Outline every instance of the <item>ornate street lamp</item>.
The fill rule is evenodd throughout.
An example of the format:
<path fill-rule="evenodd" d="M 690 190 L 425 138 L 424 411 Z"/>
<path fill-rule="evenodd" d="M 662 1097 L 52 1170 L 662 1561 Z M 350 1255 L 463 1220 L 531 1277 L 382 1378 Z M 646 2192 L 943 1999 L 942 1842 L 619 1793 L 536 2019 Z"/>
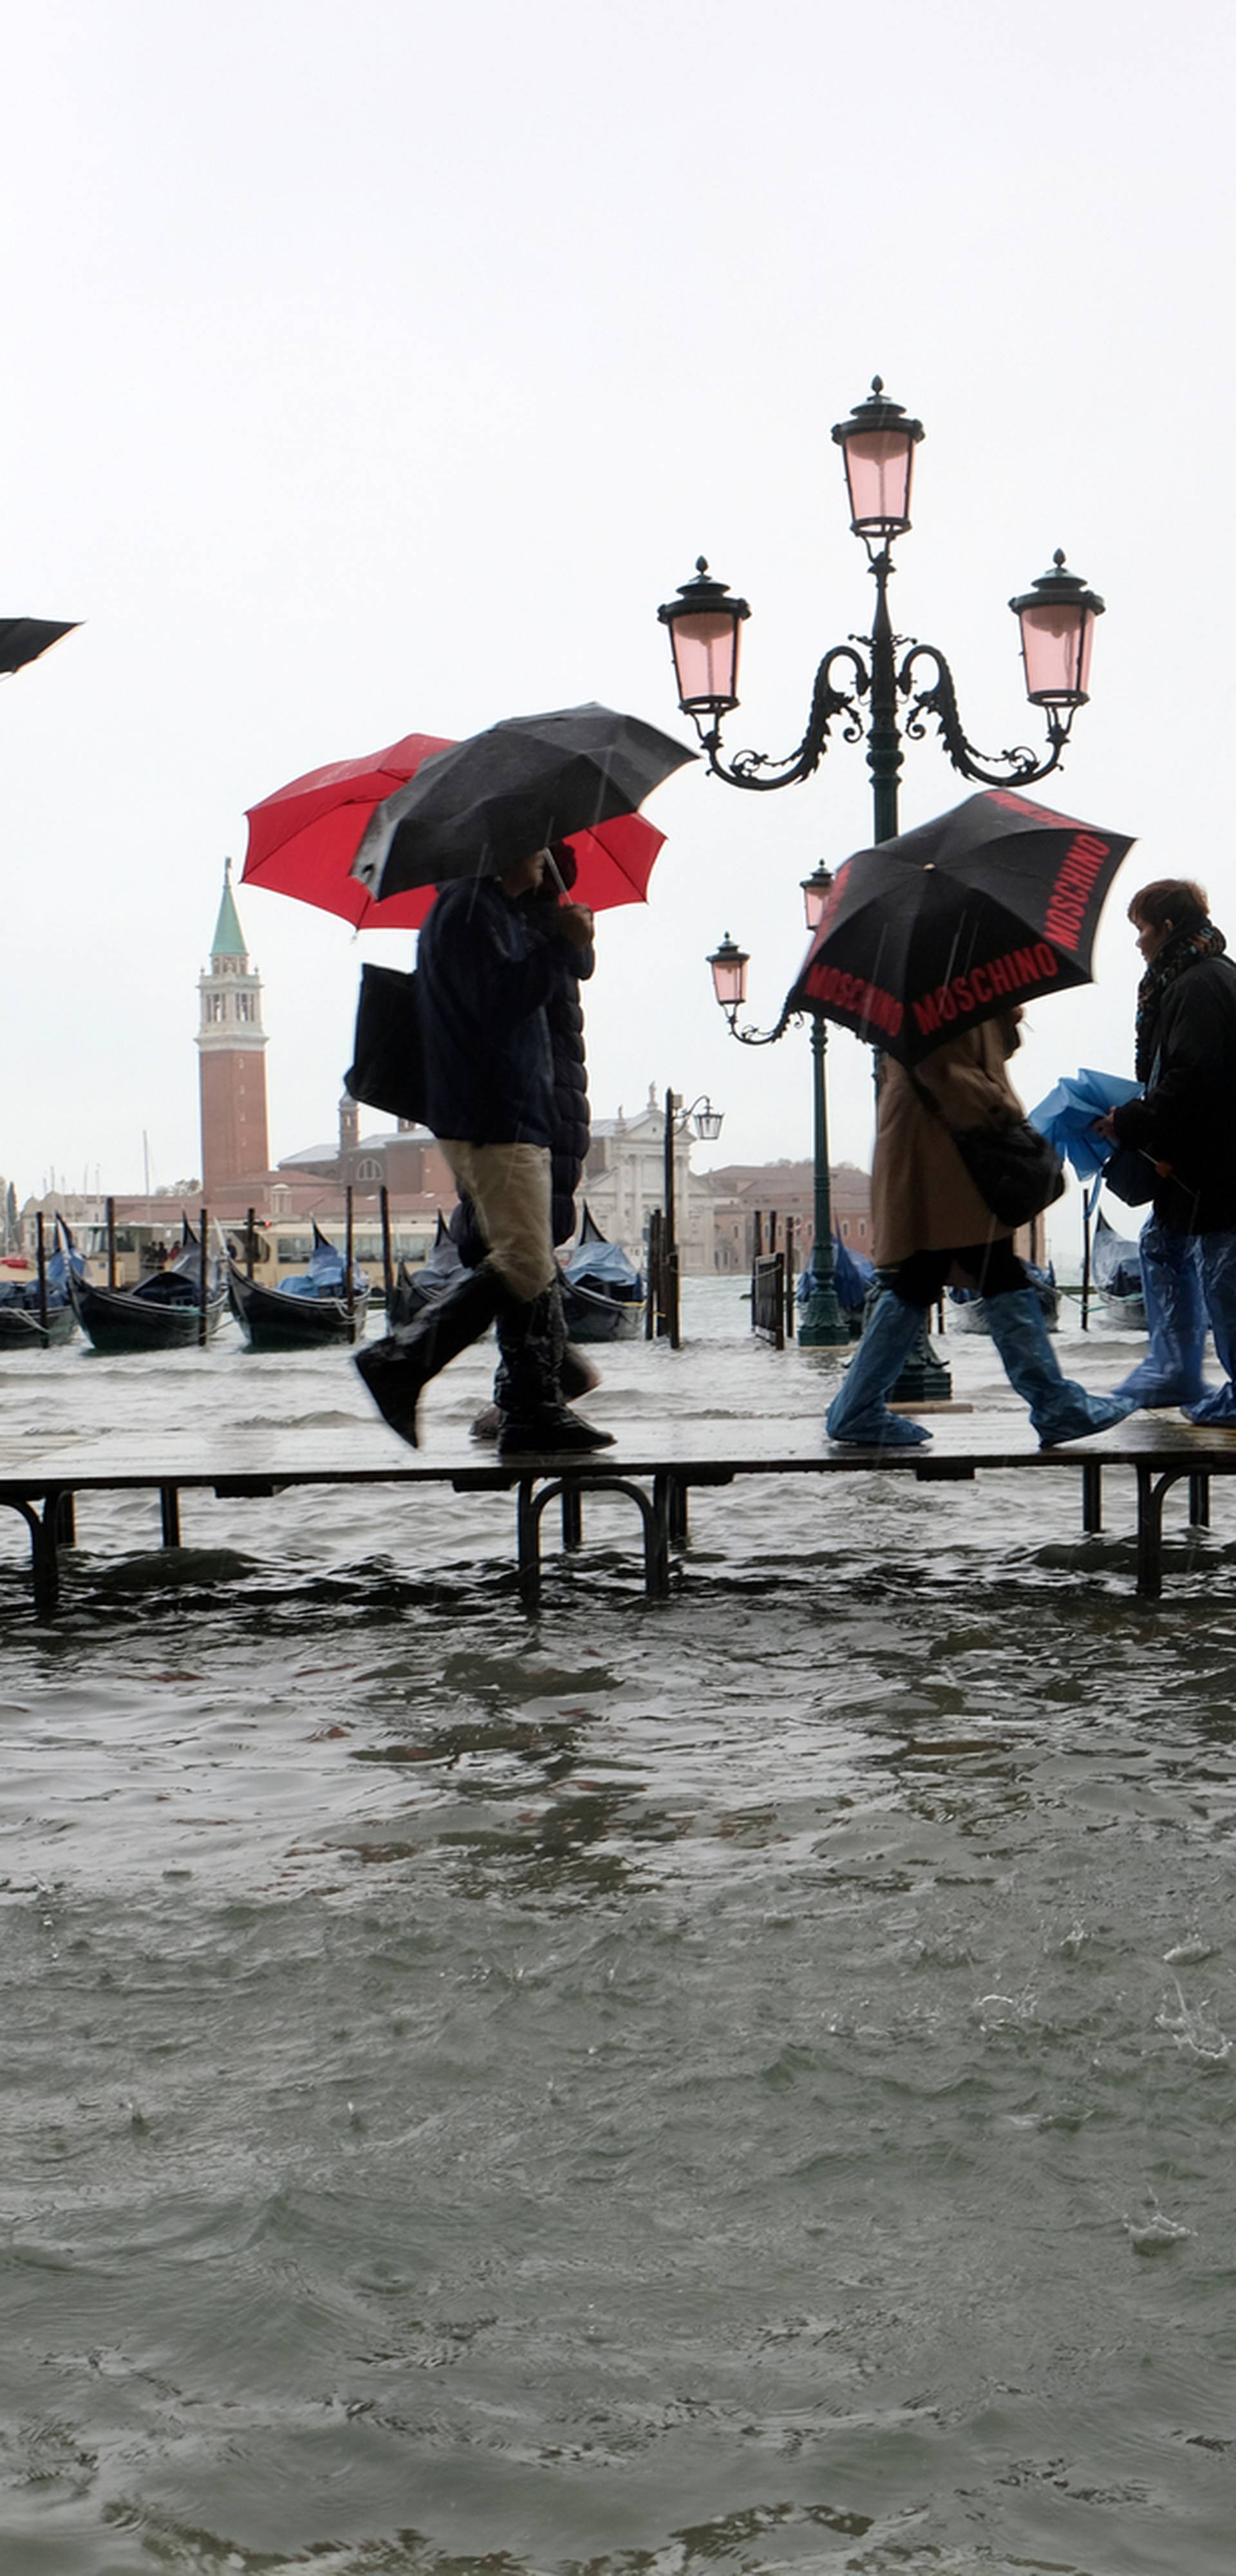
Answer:
<path fill-rule="evenodd" d="M 676 1191 L 674 1152 L 676 1138 L 692 1133 L 701 1142 L 714 1142 L 720 1134 L 724 1113 L 714 1108 L 707 1095 L 701 1095 L 686 1108 L 671 1088 L 665 1094 L 663 1129 L 663 1253 L 668 1255 L 672 1266 L 669 1280 L 663 1277 L 659 1288 L 649 1279 L 649 1330 L 651 1334 L 654 1305 L 658 1314 L 657 1330 L 666 1332 L 673 1349 L 679 1348 Z"/>
<path fill-rule="evenodd" d="M 839 1347 L 853 1338 L 836 1294 L 827 1121 L 826 1078 L 827 1026 L 821 1014 L 809 1015 L 813 1068 L 813 1150 L 814 1236 L 809 1272 L 811 1287 L 798 1324 L 798 1339 L 807 1347 Z M 742 1044 L 759 1045 L 777 1042 L 795 1014 L 785 1013 L 775 1028 L 765 1033 L 737 1027 L 737 1014 L 746 998 L 747 955 L 727 935 L 709 959 L 716 999 L 726 1013 L 731 1034 Z M 822 861 L 801 885 L 807 929 L 813 933 L 820 925 L 834 878 Z"/>
<path fill-rule="evenodd" d="M 871 633 L 828 648 L 817 665 L 804 735 L 794 752 L 778 759 L 749 749 L 723 757 L 721 720 L 737 706 L 739 633 L 750 607 L 711 576 L 705 557 L 697 559 L 697 575 L 657 612 L 670 633 L 681 708 L 695 723 L 711 771 L 729 786 L 764 793 L 804 780 L 817 770 L 835 723 L 846 741 L 865 741 L 873 795 L 873 839 L 877 844 L 896 835 L 903 740 L 922 741 L 933 722 L 955 769 L 977 784 L 1024 788 L 1049 774 L 1060 764 L 1076 708 L 1087 703 L 1093 627 L 1105 604 L 1056 554 L 1051 568 L 1009 604 L 1019 619 L 1027 696 L 1046 716 L 1046 750 L 1041 754 L 1021 745 L 990 756 L 976 751 L 963 730 L 951 670 L 939 647 L 894 634 L 888 608 L 892 540 L 909 531 L 913 463 L 924 426 L 887 398 L 878 376 L 869 396 L 831 432 L 843 455 L 853 530 L 865 544 L 877 594 Z M 728 936 L 711 961 L 716 992 L 735 1037 L 748 1044 L 775 1042 L 797 1014 L 783 1013 L 777 1027 L 763 1034 L 737 1027 L 748 959 Z M 948 1375 L 923 1338 L 918 1393 L 948 1393 Z M 826 894 L 819 869 L 803 890 L 818 919 Z M 823 1045 L 815 1055 L 817 1081 L 823 1083 Z M 816 1260 L 824 1249 L 819 1226 L 818 1168 Z M 803 1340 L 833 1338 L 823 1331 L 802 1333 Z M 823 1127 L 817 1111 L 817 1165 Z"/>

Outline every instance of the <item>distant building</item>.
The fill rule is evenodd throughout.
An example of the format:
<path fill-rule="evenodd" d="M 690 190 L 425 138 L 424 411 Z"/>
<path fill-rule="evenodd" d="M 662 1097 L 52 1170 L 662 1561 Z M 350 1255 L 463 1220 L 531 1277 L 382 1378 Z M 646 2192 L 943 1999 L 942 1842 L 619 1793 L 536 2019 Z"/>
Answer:
<path fill-rule="evenodd" d="M 356 1195 L 376 1196 L 384 1184 L 392 1197 L 430 1194 L 449 1210 L 455 1204 L 455 1183 L 439 1146 L 428 1129 L 401 1120 L 396 1128 L 361 1133 L 358 1105 L 345 1092 L 339 1103 L 338 1141 L 316 1144 L 281 1159 L 278 1169 L 280 1178 L 318 1177 L 332 1180 L 341 1189 L 351 1184 Z"/>
<path fill-rule="evenodd" d="M 814 1169 L 812 1162 L 777 1162 L 758 1166 L 730 1166 L 708 1175 L 717 1202 L 714 1215 L 715 1267 L 720 1270 L 743 1272 L 749 1270 L 754 1248 L 755 1218 L 760 1215 L 762 1241 L 767 1249 L 770 1216 L 776 1216 L 778 1246 L 784 1245 L 786 1220 L 793 1220 L 796 1265 L 805 1268 L 815 1240 Z M 830 1198 L 834 1234 L 850 1251 L 871 1257 L 870 1175 L 850 1163 L 830 1167 Z"/>
<path fill-rule="evenodd" d="M 665 1098 L 652 1084 L 647 1107 L 628 1119 L 621 1110 L 615 1119 L 593 1119 L 591 1142 L 580 1192 L 602 1232 L 625 1249 L 632 1260 L 643 1263 L 649 1214 L 665 1204 Z M 714 1196 L 709 1180 L 690 1171 L 691 1134 L 678 1132 L 672 1140 L 676 1227 L 682 1271 L 696 1276 L 714 1270 Z"/>
<path fill-rule="evenodd" d="M 249 959 L 231 888 L 231 859 L 225 861 L 224 886 L 207 971 L 199 979 L 200 1023 L 196 1041 L 199 1051 L 202 1182 L 208 1204 L 235 1184 L 267 1169 L 269 1161 L 265 1061 L 267 1038 L 262 1026 L 260 977 Z"/>

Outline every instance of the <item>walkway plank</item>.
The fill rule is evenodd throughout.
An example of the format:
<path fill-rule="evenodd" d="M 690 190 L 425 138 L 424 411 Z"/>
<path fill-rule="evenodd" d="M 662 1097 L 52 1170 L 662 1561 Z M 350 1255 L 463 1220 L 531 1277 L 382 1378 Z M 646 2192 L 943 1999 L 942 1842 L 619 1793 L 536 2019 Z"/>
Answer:
<path fill-rule="evenodd" d="M 987 1471 L 1080 1474 L 1085 1528 L 1101 1527 L 1101 1477 L 1109 1469 L 1133 1470 L 1137 1482 L 1138 1593 L 1156 1598 L 1162 1584 L 1162 1512 L 1166 1495 L 1179 1480 L 1189 1479 L 1191 1521 L 1208 1523 L 1210 1477 L 1236 1475 L 1236 1433 L 1202 1429 L 1177 1416 L 1140 1415 L 1084 1443 L 1042 1451 L 1020 1409 L 933 1417 L 931 1444 L 880 1452 L 830 1445 L 819 1420 L 784 1418 L 619 1423 L 615 1448 L 582 1456 L 506 1461 L 431 1423 L 424 1446 L 414 1452 L 369 1416 L 331 1434 L 283 1431 L 52 1436 L 44 1448 L 29 1437 L 0 1439 L 0 1505 L 18 1512 L 30 1531 L 36 1609 L 47 1617 L 57 1606 L 60 1549 L 66 1542 L 66 1499 L 81 1494 L 151 1489 L 160 1496 L 164 1544 L 178 1543 L 180 1492 L 203 1489 L 225 1499 L 263 1498 L 298 1487 L 385 1484 L 405 1487 L 446 1485 L 456 1492 L 516 1492 L 520 1584 L 531 1602 L 540 1584 L 540 1519 L 551 1500 L 562 1500 L 564 1544 L 578 1547 L 580 1497 L 609 1490 L 634 1502 L 643 1522 L 645 1589 L 655 1599 L 668 1591 L 670 1547 L 685 1542 L 688 1490 L 756 1476 L 909 1475 L 919 1482 L 968 1481 Z"/>

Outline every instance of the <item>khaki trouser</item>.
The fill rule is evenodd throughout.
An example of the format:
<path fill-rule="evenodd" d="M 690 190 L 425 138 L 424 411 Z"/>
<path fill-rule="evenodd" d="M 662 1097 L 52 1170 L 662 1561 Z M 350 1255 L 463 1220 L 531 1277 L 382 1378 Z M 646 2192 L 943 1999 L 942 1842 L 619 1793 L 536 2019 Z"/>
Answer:
<path fill-rule="evenodd" d="M 461 1192 L 472 1201 L 487 1245 L 489 1260 L 504 1284 L 518 1301 L 530 1304 L 557 1276 L 551 1233 L 551 1156 L 548 1148 L 526 1144 L 474 1144 L 465 1140 L 437 1139 Z"/>

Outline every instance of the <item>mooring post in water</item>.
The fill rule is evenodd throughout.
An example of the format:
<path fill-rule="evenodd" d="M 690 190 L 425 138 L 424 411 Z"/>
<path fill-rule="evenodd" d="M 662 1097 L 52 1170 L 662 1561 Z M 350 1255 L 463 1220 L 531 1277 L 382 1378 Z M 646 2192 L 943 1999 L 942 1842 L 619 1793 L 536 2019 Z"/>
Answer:
<path fill-rule="evenodd" d="M 349 1182 L 345 1190 L 345 1259 L 346 1309 L 349 1319 L 355 1320 L 355 1293 L 353 1257 L 354 1225 L 353 1187 Z"/>
<path fill-rule="evenodd" d="M 205 1348 L 208 1337 L 208 1291 L 209 1269 L 208 1242 L 208 1210 L 203 1206 L 200 1211 L 199 1265 L 199 1299 L 198 1348 Z"/>
<path fill-rule="evenodd" d="M 252 1206 L 246 1212 L 246 1275 L 249 1281 L 253 1281 L 255 1265 L 255 1210 Z"/>
<path fill-rule="evenodd" d="M 380 1189 L 380 1206 L 384 1294 L 389 1329 L 395 1287 L 389 1195 L 388 1187 L 384 1182 Z"/>
<path fill-rule="evenodd" d="M 39 1210 L 36 1217 L 36 1250 L 38 1293 L 38 1306 L 40 1329 L 43 1339 L 43 1347 L 47 1347 L 48 1333 L 48 1307 L 45 1229 L 43 1212 Z"/>
<path fill-rule="evenodd" d="M 114 1197 L 108 1196 L 105 1207 L 107 1262 L 107 1282 L 109 1290 L 114 1290 L 116 1286 L 116 1234 Z"/>
<path fill-rule="evenodd" d="M 679 1270 L 677 1235 L 676 1182 L 674 1158 L 677 1112 L 675 1093 L 669 1088 L 665 1096 L 664 1119 L 664 1208 L 665 1236 L 663 1249 L 664 1290 L 662 1331 L 674 1351 L 680 1347 Z"/>

